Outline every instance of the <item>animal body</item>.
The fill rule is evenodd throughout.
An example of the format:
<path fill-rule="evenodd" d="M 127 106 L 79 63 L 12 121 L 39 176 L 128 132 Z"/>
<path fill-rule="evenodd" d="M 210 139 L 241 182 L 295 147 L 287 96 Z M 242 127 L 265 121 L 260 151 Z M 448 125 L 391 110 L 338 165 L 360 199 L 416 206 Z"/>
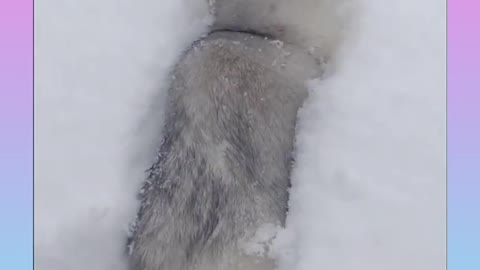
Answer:
<path fill-rule="evenodd" d="M 209 34 L 198 41 L 182 55 L 174 69 L 166 103 L 166 116 L 162 143 L 157 158 L 141 191 L 141 206 L 129 245 L 130 270 L 234 270 L 273 269 L 274 262 L 261 256 L 246 254 L 240 245 L 253 236 L 258 228 L 266 224 L 281 226 L 285 223 L 288 200 L 289 176 L 291 167 L 297 112 L 307 95 L 306 81 L 322 75 L 324 57 L 330 49 L 329 43 L 315 43 L 322 35 L 306 35 L 303 30 L 312 26 L 298 24 L 281 16 L 293 5 L 298 8 L 289 11 L 298 12 L 322 1 L 218 0 L 209 2 L 215 21 Z M 305 2 L 303 7 L 297 7 L 295 3 Z M 323 38 L 330 33 L 322 30 Z M 330 43 L 334 38 L 327 38 Z"/>

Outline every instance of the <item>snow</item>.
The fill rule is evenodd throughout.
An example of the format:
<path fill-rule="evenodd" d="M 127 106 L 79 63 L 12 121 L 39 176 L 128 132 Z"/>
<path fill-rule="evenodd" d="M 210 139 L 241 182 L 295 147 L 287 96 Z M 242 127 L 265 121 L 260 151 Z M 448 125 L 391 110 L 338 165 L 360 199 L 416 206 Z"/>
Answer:
<path fill-rule="evenodd" d="M 195 5 L 199 1 L 158 0 L 135 1 L 97 0 L 70 1 L 36 1 L 35 36 L 36 47 L 35 114 L 35 264 L 37 270 L 120 270 L 126 268 L 122 258 L 126 242 L 125 236 L 128 225 L 135 215 L 137 205 L 135 197 L 143 176 L 160 142 L 159 131 L 162 121 L 162 109 L 161 102 L 165 87 L 164 83 L 169 69 L 181 52 L 187 46 L 206 29 L 208 19 L 206 9 Z"/>
<path fill-rule="evenodd" d="M 301 112 L 297 136 L 297 160 L 293 175 L 289 217 L 286 230 L 282 232 L 276 242 L 275 252 L 281 262 L 281 269 L 309 270 L 318 269 L 342 270 L 353 269 L 425 270 L 445 269 L 446 239 L 446 155 L 445 151 L 446 135 L 446 109 L 445 5 L 444 1 L 428 0 L 419 2 L 411 0 L 363 0 L 349 40 L 340 53 L 335 73 L 326 81 L 313 83 L 310 97 Z"/>
<path fill-rule="evenodd" d="M 338 55 L 336 69 L 326 81 L 312 82 L 311 95 L 300 113 L 297 140 L 297 158 L 292 177 L 293 184 L 287 226 L 274 241 L 272 253 L 280 262 L 279 270 L 408 269 L 443 269 L 445 265 L 445 2 L 438 0 L 359 0 L 360 8 L 347 41 Z M 210 19 L 204 6 L 195 0 L 146 0 L 141 2 L 106 0 L 62 1 L 37 1 L 35 8 L 36 75 L 35 86 L 35 265 L 37 270 L 126 270 L 123 258 L 128 222 L 134 217 L 136 208 L 135 194 L 143 178 L 142 170 L 147 168 L 159 143 L 159 128 L 162 122 L 162 103 L 168 71 L 183 49 L 204 32 Z M 258 236 L 263 242 L 272 238 L 267 229 Z"/>

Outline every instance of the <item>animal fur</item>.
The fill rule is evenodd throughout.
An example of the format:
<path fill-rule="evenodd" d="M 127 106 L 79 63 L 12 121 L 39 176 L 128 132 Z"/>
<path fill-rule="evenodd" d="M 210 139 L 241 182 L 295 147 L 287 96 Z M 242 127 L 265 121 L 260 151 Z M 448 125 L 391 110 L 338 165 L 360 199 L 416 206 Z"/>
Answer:
<path fill-rule="evenodd" d="M 309 25 L 295 24 L 285 12 L 295 1 L 277 0 L 219 0 L 209 1 L 216 19 L 209 35 L 195 43 L 179 60 L 173 71 L 171 85 L 168 92 L 164 137 L 159 153 L 141 192 L 141 206 L 129 245 L 130 270 L 196 270 L 273 269 L 275 262 L 244 253 L 240 244 L 252 237 L 260 226 L 267 224 L 283 226 L 286 218 L 289 181 L 297 112 L 307 95 L 305 81 L 322 76 L 323 62 L 335 40 L 328 31 L 321 31 L 316 35 L 308 35 L 304 29 L 313 28 Z M 306 4 L 289 10 L 296 12 L 324 1 L 300 0 Z M 326 42 L 314 43 L 322 37 Z M 323 56 L 317 49 L 326 51 Z M 319 14 L 329 14 L 323 10 Z"/>

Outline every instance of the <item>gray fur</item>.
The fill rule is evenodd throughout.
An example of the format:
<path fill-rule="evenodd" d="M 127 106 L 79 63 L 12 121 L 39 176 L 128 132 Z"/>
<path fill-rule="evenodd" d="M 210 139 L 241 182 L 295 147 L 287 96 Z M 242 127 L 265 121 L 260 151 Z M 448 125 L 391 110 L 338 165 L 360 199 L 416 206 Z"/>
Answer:
<path fill-rule="evenodd" d="M 130 243 L 130 270 L 208 270 L 251 269 L 255 266 L 238 266 L 240 260 L 252 260 L 239 249 L 240 242 L 252 235 L 258 227 L 264 224 L 284 225 L 287 208 L 289 180 L 297 111 L 307 95 L 305 81 L 319 76 L 322 71 L 321 63 L 310 55 L 300 46 L 281 43 L 256 34 L 228 31 L 221 31 L 218 27 L 210 35 L 194 44 L 180 59 L 173 72 L 171 86 L 168 93 L 164 137 L 157 159 L 151 168 L 148 178 L 141 192 L 141 207 Z"/>

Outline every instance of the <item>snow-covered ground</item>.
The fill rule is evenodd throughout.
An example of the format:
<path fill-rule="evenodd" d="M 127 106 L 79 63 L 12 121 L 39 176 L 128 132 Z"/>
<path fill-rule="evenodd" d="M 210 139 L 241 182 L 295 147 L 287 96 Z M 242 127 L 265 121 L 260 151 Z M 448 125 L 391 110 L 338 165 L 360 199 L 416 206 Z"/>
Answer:
<path fill-rule="evenodd" d="M 161 96 L 168 70 L 182 50 L 192 42 L 207 26 L 203 5 L 195 7 L 195 1 L 161 0 L 130 1 L 116 0 L 87 0 L 77 1 L 52 0 L 36 2 L 35 9 L 36 52 L 35 109 L 35 265 L 38 270 L 120 270 L 125 267 L 121 259 L 124 251 L 127 223 L 135 216 L 136 206 L 135 196 L 143 177 L 143 173 L 159 144 L 159 129 L 162 115 Z"/>
<path fill-rule="evenodd" d="M 297 163 L 293 173 L 293 184 L 287 228 L 276 242 L 283 270 L 349 270 L 353 269 L 378 270 L 432 270 L 445 269 L 446 249 L 446 112 L 446 93 L 445 2 L 441 0 L 362 0 L 362 9 L 350 38 L 340 56 L 338 69 L 330 79 L 314 86 L 311 96 L 301 113 L 297 137 Z"/>
<path fill-rule="evenodd" d="M 312 94 L 299 116 L 297 162 L 293 174 L 293 186 L 287 227 L 276 240 L 273 252 L 280 259 L 280 270 L 415 269 L 443 269 L 445 264 L 445 3 L 441 0 L 360 0 L 360 7 L 352 33 L 340 54 L 336 71 L 328 80 L 313 84 Z M 205 30 L 208 20 L 204 6 L 197 0 L 150 0 L 140 1 L 96 0 L 68 1 L 36 1 L 35 147 L 35 265 L 37 270 L 117 270 L 126 269 L 122 257 L 126 227 L 136 211 L 135 193 L 157 145 L 162 116 L 161 103 L 166 74 L 180 52 Z"/>

